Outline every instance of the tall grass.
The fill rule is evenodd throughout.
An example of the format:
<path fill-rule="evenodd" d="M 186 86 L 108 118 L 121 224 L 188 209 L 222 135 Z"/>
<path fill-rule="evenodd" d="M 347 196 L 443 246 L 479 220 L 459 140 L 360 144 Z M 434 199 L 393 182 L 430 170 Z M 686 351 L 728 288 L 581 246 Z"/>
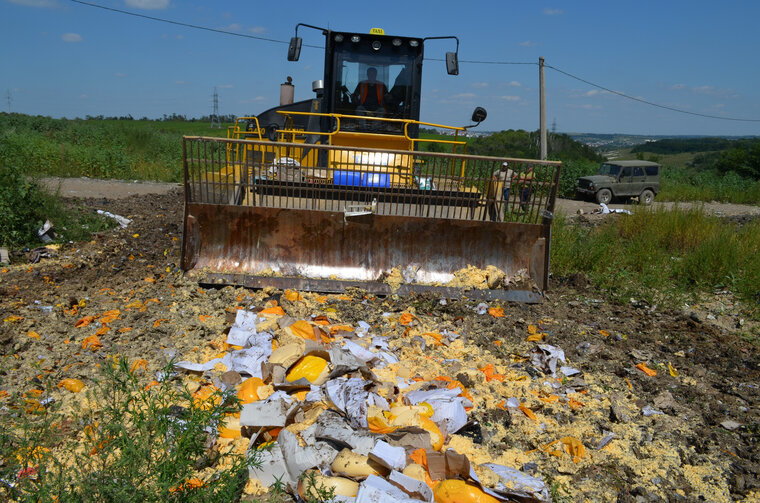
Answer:
<path fill-rule="evenodd" d="M 707 214 L 700 208 L 685 210 L 677 207 L 671 210 L 661 209 L 638 209 L 631 215 L 608 220 L 602 226 L 589 228 L 574 225 L 561 216 L 554 222 L 552 242 L 552 269 L 555 276 L 565 276 L 578 272 L 584 273 L 597 285 L 609 291 L 613 297 L 624 299 L 628 297 L 642 298 L 650 302 L 677 303 L 697 292 L 707 293 L 717 288 L 729 288 L 745 301 L 757 307 L 760 293 L 760 222 L 756 221 L 742 226 L 727 223 L 723 220 Z"/>
<path fill-rule="evenodd" d="M 216 136 L 225 135 L 225 129 L 211 129 L 206 123 L 190 122 L 137 121 L 117 120 L 71 120 L 29 116 L 17 114 L 0 114 L 0 163 L 16 166 L 28 173 L 63 177 L 84 176 L 96 178 L 165 181 L 180 181 L 182 177 L 182 144 L 182 134 Z"/>
<path fill-rule="evenodd" d="M 661 192 L 657 195 L 657 200 L 678 201 L 715 201 L 739 204 L 760 204 L 760 181 L 742 177 L 732 171 L 724 174 L 713 171 L 696 171 L 686 168 L 679 168 L 667 166 L 661 170 Z"/>

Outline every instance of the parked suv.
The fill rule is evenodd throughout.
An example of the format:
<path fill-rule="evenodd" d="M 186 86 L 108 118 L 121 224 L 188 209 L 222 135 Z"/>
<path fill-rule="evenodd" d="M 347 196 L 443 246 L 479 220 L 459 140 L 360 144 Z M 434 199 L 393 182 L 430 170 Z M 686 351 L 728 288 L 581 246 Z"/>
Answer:
<path fill-rule="evenodd" d="M 615 198 L 623 198 L 638 197 L 639 204 L 650 205 L 659 190 L 659 177 L 660 165 L 655 162 L 632 160 L 624 161 L 609 161 L 602 164 L 596 175 L 578 178 L 576 182 L 576 196 L 583 199 L 593 197 L 598 203 L 608 204 Z"/>

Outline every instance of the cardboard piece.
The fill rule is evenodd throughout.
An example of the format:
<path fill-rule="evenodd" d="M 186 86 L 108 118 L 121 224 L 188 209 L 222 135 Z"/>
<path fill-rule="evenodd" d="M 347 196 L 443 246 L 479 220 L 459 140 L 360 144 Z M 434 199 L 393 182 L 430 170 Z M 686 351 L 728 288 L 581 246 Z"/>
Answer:
<path fill-rule="evenodd" d="M 426 453 L 430 477 L 433 481 L 440 480 L 458 478 L 466 480 L 470 477 L 471 468 L 469 460 L 465 455 L 459 454 L 453 450 L 448 450 L 444 453 L 428 450 Z"/>
<path fill-rule="evenodd" d="M 401 446 L 408 450 L 413 450 L 421 448 L 432 452 L 432 445 L 431 436 L 429 432 L 418 427 L 413 426 L 409 427 L 400 428 L 392 432 L 385 434 L 386 439 L 391 446 Z"/>

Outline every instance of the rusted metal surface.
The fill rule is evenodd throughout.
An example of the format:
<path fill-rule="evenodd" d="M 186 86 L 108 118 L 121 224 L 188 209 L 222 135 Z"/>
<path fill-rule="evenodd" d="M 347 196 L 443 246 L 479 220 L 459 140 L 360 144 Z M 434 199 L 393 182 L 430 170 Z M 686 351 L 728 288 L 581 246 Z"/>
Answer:
<path fill-rule="evenodd" d="M 199 276 L 246 285 L 239 275 L 246 275 L 259 285 L 271 278 L 270 284 L 293 282 L 305 290 L 339 288 L 346 282 L 362 282 L 379 293 L 387 290 L 388 274 L 402 272 L 406 290 L 444 288 L 461 269 L 471 266 L 483 269 L 492 264 L 510 276 L 528 274 L 539 292 L 548 286 L 548 239 L 560 165 L 510 158 L 510 192 L 503 194 L 504 182 L 493 176 L 504 159 L 461 155 L 382 151 L 329 146 L 199 138 L 185 139 L 186 210 L 182 268 Z M 403 159 L 407 166 L 388 166 L 388 159 Z M 530 290 L 508 296 L 531 300 Z"/>

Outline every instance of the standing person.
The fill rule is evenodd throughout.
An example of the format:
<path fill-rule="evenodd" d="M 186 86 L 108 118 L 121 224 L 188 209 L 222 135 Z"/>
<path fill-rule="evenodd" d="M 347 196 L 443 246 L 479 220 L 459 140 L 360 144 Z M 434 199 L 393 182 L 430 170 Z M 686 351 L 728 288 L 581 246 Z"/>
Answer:
<path fill-rule="evenodd" d="M 528 203 L 529 203 L 532 191 L 532 187 L 534 176 L 534 168 L 531 164 L 525 172 L 517 175 L 516 179 L 519 183 L 520 197 L 520 207 L 523 212 L 527 211 Z"/>
<path fill-rule="evenodd" d="M 504 208 L 507 204 L 511 187 L 512 180 L 515 176 L 513 170 L 510 169 L 507 161 L 504 161 L 499 169 L 493 172 L 489 186 L 488 195 L 488 199 L 491 201 L 489 205 L 489 216 L 491 221 L 504 221 Z M 503 203 L 499 202 L 500 197 Z"/>

